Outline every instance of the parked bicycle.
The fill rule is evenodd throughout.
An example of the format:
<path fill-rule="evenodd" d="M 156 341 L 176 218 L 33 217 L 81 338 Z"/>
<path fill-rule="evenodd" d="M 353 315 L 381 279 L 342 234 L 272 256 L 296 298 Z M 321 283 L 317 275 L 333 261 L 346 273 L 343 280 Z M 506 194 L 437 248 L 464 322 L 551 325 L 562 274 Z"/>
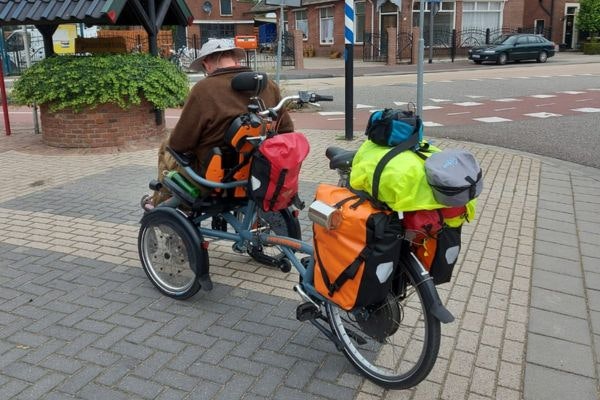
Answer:
<path fill-rule="evenodd" d="M 453 321 L 452 315 L 442 304 L 431 278 L 411 251 L 407 241 L 400 237 L 397 245 L 402 247 L 400 264 L 394 269 L 393 286 L 383 302 L 346 311 L 317 292 L 314 284 L 315 264 L 312 244 L 301 240 L 296 208 L 292 207 L 276 212 L 264 212 L 250 197 L 235 197 L 235 191 L 242 192 L 248 183 L 246 179 L 236 180 L 226 179 L 212 180 L 193 170 L 191 157 L 169 150 L 189 177 L 198 184 L 211 190 L 209 194 L 195 196 L 185 189 L 186 185 L 171 173 L 167 174 L 163 182 L 154 181 L 149 185 L 154 191 L 166 186 L 173 196 L 144 215 L 138 237 L 138 249 L 143 268 L 149 279 L 160 292 L 172 298 L 183 299 L 191 297 L 201 289 L 209 290 L 213 287 L 209 272 L 208 239 L 220 239 L 230 241 L 235 252 L 248 254 L 258 261 L 278 268 L 283 272 L 289 272 L 293 266 L 299 274 L 299 283 L 293 286 L 303 303 L 298 306 L 296 316 L 299 321 L 309 321 L 332 342 L 365 377 L 384 388 L 403 389 L 417 385 L 430 373 L 438 355 L 441 332 L 440 322 L 447 323 Z M 258 136 L 248 136 L 244 139 L 255 148 L 276 132 L 279 112 L 292 103 L 303 104 L 332 100 L 331 97 L 305 92 L 283 98 L 275 107 L 265 108 L 259 96 L 260 88 L 266 81 L 266 75 L 246 71 L 232 80 L 234 90 L 255 90 L 256 94 L 248 108 L 248 112 L 232 122 L 233 131 L 243 126 L 253 127 L 262 133 Z M 337 170 L 341 185 L 347 185 L 354 152 L 330 146 L 326 152 L 331 169 Z M 241 158 L 229 156 L 237 162 Z"/>
<path fill-rule="evenodd" d="M 180 69 L 184 72 L 192 72 L 189 68 L 191 64 L 195 58 L 194 56 L 194 52 L 190 49 L 184 46 L 178 49 L 177 51 L 170 49 L 169 61 L 173 63 Z"/>

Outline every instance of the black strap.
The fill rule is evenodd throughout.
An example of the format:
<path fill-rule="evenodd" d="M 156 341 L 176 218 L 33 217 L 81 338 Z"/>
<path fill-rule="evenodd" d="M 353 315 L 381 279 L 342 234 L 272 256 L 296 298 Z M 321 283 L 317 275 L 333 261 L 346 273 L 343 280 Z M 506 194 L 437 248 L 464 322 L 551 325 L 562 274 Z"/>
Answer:
<path fill-rule="evenodd" d="M 341 288 L 346 281 L 354 278 L 362 262 L 364 262 L 370 255 L 372 251 L 369 247 L 365 247 L 352 263 L 348 266 L 347 266 L 333 283 L 328 285 L 329 291 L 329 296 L 332 297 L 334 293 Z"/>
<path fill-rule="evenodd" d="M 373 177 L 372 190 L 372 195 L 376 200 L 378 197 L 379 185 L 382 172 L 384 168 L 390 160 L 402 152 L 411 148 L 415 147 L 419 142 L 419 133 L 417 128 L 410 137 L 405 141 L 399 144 L 386 153 L 378 163 L 375 169 Z"/>
<path fill-rule="evenodd" d="M 277 183 L 269 204 L 269 209 L 272 209 L 276 201 L 279 196 L 282 186 L 283 187 L 287 173 L 288 173 L 288 169 L 282 169 L 282 170 L 279 175 Z"/>

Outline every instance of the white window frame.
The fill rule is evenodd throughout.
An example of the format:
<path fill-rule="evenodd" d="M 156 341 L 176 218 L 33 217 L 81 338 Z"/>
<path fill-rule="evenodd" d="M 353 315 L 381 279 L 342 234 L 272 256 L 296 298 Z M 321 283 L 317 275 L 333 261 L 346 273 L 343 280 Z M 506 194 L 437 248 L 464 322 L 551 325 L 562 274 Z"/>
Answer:
<path fill-rule="evenodd" d="M 294 10 L 295 29 L 303 32 L 303 41 L 308 41 L 309 29 L 308 10 L 306 9 L 300 9 L 298 10 Z M 305 21 L 306 25 L 306 33 L 304 30 L 300 29 L 298 25 L 298 21 Z M 304 13 L 305 18 L 303 19 L 298 19 L 298 16 L 300 13 Z"/>
<path fill-rule="evenodd" d="M 354 30 L 355 40 L 355 44 L 364 44 L 364 37 L 366 29 L 366 1 L 356 1 L 355 4 L 355 10 L 357 9 L 356 4 L 358 3 L 362 3 L 364 8 L 363 9 L 363 14 L 359 14 L 362 16 L 363 20 L 363 30 L 362 35 L 363 33 L 363 40 L 358 42 L 357 37 L 357 31 L 358 33 L 357 25 L 358 27 L 357 20 L 357 14 L 355 14 L 355 21 Z"/>
<path fill-rule="evenodd" d="M 451 22 L 451 29 L 456 29 L 456 2 L 453 0 L 446 1 L 442 0 L 437 15 L 441 13 L 447 14 L 452 13 Z M 418 26 L 420 9 L 418 5 L 420 1 L 413 1 L 413 8 L 411 17 L 412 17 L 413 22 L 412 26 Z M 424 14 L 425 23 L 429 21 L 429 17 L 430 3 L 425 1 Z M 444 9 L 445 7 L 447 8 L 450 3 L 451 9 Z M 435 25 L 435 18 L 434 23 Z"/>
<path fill-rule="evenodd" d="M 505 0 L 463 0 L 463 26 L 461 26 L 461 30 L 462 29 L 472 28 L 464 26 L 465 17 L 464 19 L 465 14 L 474 13 L 495 13 L 499 15 L 498 23 L 498 27 L 491 28 L 492 30 L 497 29 L 501 29 L 503 26 L 504 8 Z M 474 10 L 465 10 L 465 4 L 473 4 Z M 499 6 L 498 8 L 493 8 L 492 3 Z M 483 8 L 483 4 L 487 4 L 484 10 Z M 485 28 L 483 27 L 475 27 L 478 28 Z"/>
<path fill-rule="evenodd" d="M 563 14 L 565 17 L 563 24 L 562 43 L 565 43 L 566 37 L 566 20 L 567 10 L 570 8 L 576 8 L 575 14 L 571 14 L 576 16 L 579 12 L 580 8 L 580 4 L 576 3 L 566 2 L 564 8 L 564 12 Z M 578 28 L 575 22 L 573 29 L 572 40 L 571 47 L 574 48 L 578 42 L 579 34 Z"/>
<path fill-rule="evenodd" d="M 232 16 L 233 14 L 233 0 L 219 0 L 220 14 L 222 16 Z M 224 14 L 222 8 L 222 3 L 225 1 L 229 1 L 230 7 L 230 13 L 228 14 Z"/>
<path fill-rule="evenodd" d="M 334 45 L 334 32 L 335 26 L 334 13 L 335 9 L 334 6 L 330 6 L 326 7 L 318 8 L 319 12 L 319 43 L 322 45 Z M 323 21 L 331 21 L 331 40 L 329 41 L 323 40 Z M 331 16 L 322 17 L 322 13 L 327 10 L 331 10 Z"/>

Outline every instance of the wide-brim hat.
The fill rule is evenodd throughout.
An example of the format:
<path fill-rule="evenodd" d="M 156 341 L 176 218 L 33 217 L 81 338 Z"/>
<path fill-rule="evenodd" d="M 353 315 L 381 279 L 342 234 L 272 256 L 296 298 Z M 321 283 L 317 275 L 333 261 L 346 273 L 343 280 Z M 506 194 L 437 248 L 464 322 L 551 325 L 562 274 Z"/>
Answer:
<path fill-rule="evenodd" d="M 201 48 L 198 57 L 191 63 L 189 68 L 192 70 L 198 71 L 202 70 L 202 61 L 208 56 L 216 53 L 230 51 L 234 51 L 236 57 L 242 58 L 245 57 L 245 51 L 238 47 L 236 47 L 232 39 L 209 39 Z"/>

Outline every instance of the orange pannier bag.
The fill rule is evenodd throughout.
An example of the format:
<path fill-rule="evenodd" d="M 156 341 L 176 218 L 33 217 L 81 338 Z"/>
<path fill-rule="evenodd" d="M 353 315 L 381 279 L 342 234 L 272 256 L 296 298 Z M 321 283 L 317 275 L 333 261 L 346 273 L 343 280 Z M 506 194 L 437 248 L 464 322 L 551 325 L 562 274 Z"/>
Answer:
<path fill-rule="evenodd" d="M 391 211 L 374 200 L 366 193 L 326 184 L 320 184 L 317 189 L 315 199 L 338 210 L 340 214 L 333 229 L 329 229 L 316 223 L 313 224 L 313 237 L 315 260 L 314 283 L 316 291 L 343 309 L 348 310 L 380 303 L 385 300 L 391 289 L 402 246 L 403 228 L 396 212 Z"/>

